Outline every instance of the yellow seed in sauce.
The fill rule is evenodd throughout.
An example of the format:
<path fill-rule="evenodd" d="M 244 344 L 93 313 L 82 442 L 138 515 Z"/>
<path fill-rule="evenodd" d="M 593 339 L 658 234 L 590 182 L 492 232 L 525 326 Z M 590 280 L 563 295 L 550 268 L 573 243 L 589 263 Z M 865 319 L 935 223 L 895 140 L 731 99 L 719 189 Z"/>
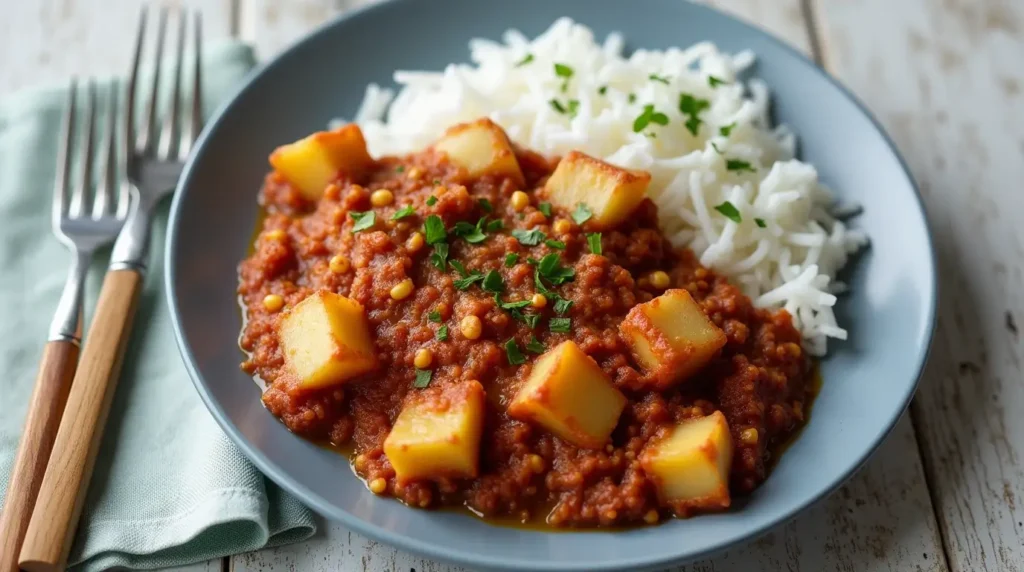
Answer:
<path fill-rule="evenodd" d="M 740 435 L 740 440 L 745 444 L 749 445 L 753 445 L 757 443 L 759 434 L 756 428 L 747 428 L 742 431 Z"/>
<path fill-rule="evenodd" d="M 545 295 L 538 293 L 532 296 L 531 301 L 531 306 L 534 308 L 541 308 L 545 307 L 547 303 L 547 299 Z"/>
<path fill-rule="evenodd" d="M 271 312 L 276 312 L 282 309 L 284 305 L 284 300 L 279 294 L 268 294 L 263 300 L 263 305 L 265 309 Z"/>
<path fill-rule="evenodd" d="M 409 179 L 413 180 L 417 180 L 423 175 L 423 171 L 417 167 L 412 167 L 408 172 Z"/>
<path fill-rule="evenodd" d="M 650 283 L 654 288 L 661 289 L 669 288 L 670 282 L 670 277 L 666 272 L 658 270 L 650 274 Z"/>
<path fill-rule="evenodd" d="M 390 205 L 394 202 L 394 195 L 390 190 L 384 189 L 375 190 L 371 195 L 371 204 L 375 207 L 382 207 Z"/>
<path fill-rule="evenodd" d="M 414 285 L 411 279 L 407 278 L 393 287 L 390 291 L 391 299 L 400 300 L 407 298 L 414 291 Z"/>
<path fill-rule="evenodd" d="M 330 270 L 335 273 L 343 273 L 349 270 L 350 266 L 351 266 L 349 260 L 343 255 L 339 254 L 332 257 L 329 262 Z"/>
<path fill-rule="evenodd" d="M 460 331 L 465 338 L 472 340 L 478 339 L 482 333 L 482 323 L 479 317 L 474 315 L 470 315 L 463 318 L 460 323 Z"/>
<path fill-rule="evenodd" d="M 414 253 L 419 251 L 425 244 L 425 240 L 423 235 L 419 232 L 415 232 L 408 239 L 406 244 L 406 248 L 410 253 Z"/>
<path fill-rule="evenodd" d="M 382 478 L 376 478 L 370 481 L 369 486 L 370 490 L 375 494 L 380 494 L 385 491 L 387 486 L 387 482 Z"/>
<path fill-rule="evenodd" d="M 658 522 L 660 517 L 659 513 L 655 510 L 651 508 L 644 516 L 644 521 L 648 524 L 654 524 Z"/>
<path fill-rule="evenodd" d="M 511 203 L 515 211 L 519 212 L 523 210 L 528 206 L 530 202 L 529 197 L 525 192 L 521 191 L 515 191 L 511 197 Z"/>
<path fill-rule="evenodd" d="M 271 240 L 283 240 L 287 236 L 284 230 L 276 229 L 268 232 L 264 235 L 266 239 Z"/>
<path fill-rule="evenodd" d="M 558 219 L 553 225 L 553 231 L 559 235 L 568 233 L 571 229 L 571 223 L 564 219 Z"/>
<path fill-rule="evenodd" d="M 419 369 L 425 369 L 431 367 L 433 360 L 433 355 L 430 349 L 419 349 L 414 356 L 414 366 Z"/>
<path fill-rule="evenodd" d="M 529 457 L 529 462 L 530 468 L 533 472 L 538 474 L 543 472 L 545 467 L 545 463 L 543 458 L 539 455 L 535 454 L 531 454 Z"/>

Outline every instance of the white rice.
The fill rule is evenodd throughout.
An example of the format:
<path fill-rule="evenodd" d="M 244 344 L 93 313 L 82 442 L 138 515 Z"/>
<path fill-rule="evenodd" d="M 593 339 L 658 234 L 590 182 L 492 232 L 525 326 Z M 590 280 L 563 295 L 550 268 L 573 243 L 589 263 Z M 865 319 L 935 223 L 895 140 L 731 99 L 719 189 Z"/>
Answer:
<path fill-rule="evenodd" d="M 450 64 L 443 72 L 396 71 L 393 78 L 402 87 L 398 94 L 371 84 L 356 118 L 374 155 L 411 153 L 429 145 L 450 125 L 487 116 L 504 127 L 513 141 L 550 156 L 576 149 L 624 167 L 648 170 L 653 174 L 649 194 L 658 206 L 662 229 L 675 246 L 692 248 L 704 264 L 727 276 L 759 306 L 786 308 L 802 334 L 808 352 L 824 355 L 828 338 L 847 338 L 832 312 L 838 294 L 847 288 L 833 279 L 852 253 L 868 242 L 865 235 L 836 220 L 832 195 L 819 181 L 815 167 L 795 159 L 795 136 L 784 126 L 769 125 L 767 85 L 756 79 L 743 80 L 740 76 L 754 61 L 754 53 L 725 54 L 706 41 L 683 50 L 637 51 L 625 58 L 623 37 L 613 33 L 598 45 L 591 30 L 564 17 L 532 41 L 514 29 L 505 32 L 502 43 L 477 38 L 469 43 L 472 65 Z M 696 138 L 685 126 L 686 116 L 680 110 L 681 91 L 709 102 Z M 669 117 L 667 126 L 651 123 L 642 133 L 634 133 L 634 122 L 648 104 Z M 574 118 L 553 108 L 553 98 L 565 107 L 571 99 L 580 102 Z M 756 172 L 728 170 L 726 159 L 750 162 Z M 728 202 L 739 212 L 739 224 L 715 208 Z M 569 82 L 555 74 L 555 62 L 574 70 Z M 735 124 L 728 137 L 722 135 L 719 128 Z M 713 87 L 708 83 L 711 76 L 727 83 Z M 651 79 L 654 74 L 668 83 Z"/>

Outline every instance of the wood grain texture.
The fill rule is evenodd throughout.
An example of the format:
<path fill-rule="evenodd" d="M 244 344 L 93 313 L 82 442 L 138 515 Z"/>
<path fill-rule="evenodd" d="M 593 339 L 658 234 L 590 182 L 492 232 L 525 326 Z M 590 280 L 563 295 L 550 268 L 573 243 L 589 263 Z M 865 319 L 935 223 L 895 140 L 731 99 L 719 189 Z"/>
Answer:
<path fill-rule="evenodd" d="M 119 375 L 124 353 L 130 334 L 143 279 L 139 273 L 131 270 L 107 271 L 85 342 L 47 468 L 25 537 L 19 562 L 22 567 L 32 572 L 64 570 L 85 497 Z"/>
<path fill-rule="evenodd" d="M 690 572 L 730 570 L 749 572 L 785 570 L 816 572 L 827 570 L 858 571 L 947 570 L 933 511 L 926 486 L 913 428 L 905 418 L 865 469 L 838 492 L 793 521 L 753 543 L 676 570 Z M 331 570 L 456 572 L 462 569 L 423 559 L 363 537 L 333 523 L 323 523 L 324 532 L 311 542 L 232 557 L 232 571 L 306 570 L 324 572 Z M 263 58 L 295 40 L 340 8 L 335 0 L 304 0 L 296 12 L 288 14 L 282 4 L 269 0 L 242 0 L 243 35 L 255 42 Z M 807 53 L 812 46 L 800 1 L 716 0 L 708 3 L 767 29 Z M 368 3 L 363 0 L 345 2 L 345 7 Z"/>
<path fill-rule="evenodd" d="M 928 368 L 912 408 L 952 570 L 959 571 L 1024 571 L 1024 385 L 1020 379 L 1024 352 L 1018 324 L 1024 323 L 1024 234 L 1019 215 L 1024 202 L 1024 66 L 1024 4 L 1007 0 L 904 0 L 896 3 L 885 0 L 818 0 L 813 7 L 831 40 L 823 48 L 835 74 L 863 98 L 893 136 L 920 185 L 936 241 L 941 279 L 938 332 Z"/>
<path fill-rule="evenodd" d="M 22 435 L 14 462 L 2 509 L 0 513 L 0 572 L 17 572 L 18 555 L 47 465 L 75 371 L 79 353 L 78 344 L 67 341 L 50 341 L 45 344 L 40 362 L 40 366 L 28 407 Z"/>

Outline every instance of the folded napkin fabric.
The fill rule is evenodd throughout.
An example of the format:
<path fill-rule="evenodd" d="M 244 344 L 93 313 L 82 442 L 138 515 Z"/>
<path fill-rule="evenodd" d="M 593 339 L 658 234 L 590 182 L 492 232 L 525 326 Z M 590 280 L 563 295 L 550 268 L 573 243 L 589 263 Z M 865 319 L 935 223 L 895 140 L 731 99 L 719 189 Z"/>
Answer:
<path fill-rule="evenodd" d="M 115 568 L 147 569 L 183 565 L 309 538 L 316 531 L 313 516 L 305 507 L 264 478 L 227 439 L 203 405 L 184 368 L 174 340 L 163 285 L 163 237 L 166 227 L 166 205 L 154 225 L 149 270 L 125 361 L 71 557 L 73 569 L 87 571 Z M 5 492 L 46 332 L 64 282 L 70 257 L 50 232 L 49 216 L 62 111 L 67 93 L 64 87 L 26 91 L 0 99 L 0 269 L 0 372 L 0 495 Z M 245 45 L 233 42 L 212 45 L 204 59 L 204 101 L 208 112 L 237 88 L 240 80 L 254 66 L 252 51 Z M 91 316 L 107 260 L 107 251 L 96 256 L 87 287 L 87 318 Z M 99 90 L 99 103 L 106 101 L 107 84 Z"/>

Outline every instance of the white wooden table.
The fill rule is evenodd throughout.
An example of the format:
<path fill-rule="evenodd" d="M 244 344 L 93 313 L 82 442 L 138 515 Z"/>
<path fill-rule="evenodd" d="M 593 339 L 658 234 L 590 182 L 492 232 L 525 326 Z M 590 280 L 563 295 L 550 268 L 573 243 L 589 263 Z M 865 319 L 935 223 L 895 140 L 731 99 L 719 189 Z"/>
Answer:
<path fill-rule="evenodd" d="M 1024 386 L 1020 372 L 1024 351 L 1016 323 L 1024 323 L 1024 227 L 1018 223 L 1024 198 L 1024 1 L 998 0 L 712 0 L 712 4 L 762 26 L 807 53 L 856 92 L 893 135 L 921 187 L 935 234 L 942 276 L 939 325 L 932 358 L 910 412 L 866 468 L 836 494 L 763 539 L 680 570 L 805 571 L 843 570 L 1024 571 Z M 0 94 L 31 84 L 61 80 L 73 73 L 112 74 L 126 70 L 139 0 L 0 0 Z M 327 523 L 320 538 L 301 544 L 188 567 L 189 572 L 278 570 L 455 571 L 451 567 L 412 556 Z M 203 7 L 208 35 L 239 36 L 255 43 L 261 58 L 269 57 L 316 25 L 367 0 L 187 0 Z"/>

